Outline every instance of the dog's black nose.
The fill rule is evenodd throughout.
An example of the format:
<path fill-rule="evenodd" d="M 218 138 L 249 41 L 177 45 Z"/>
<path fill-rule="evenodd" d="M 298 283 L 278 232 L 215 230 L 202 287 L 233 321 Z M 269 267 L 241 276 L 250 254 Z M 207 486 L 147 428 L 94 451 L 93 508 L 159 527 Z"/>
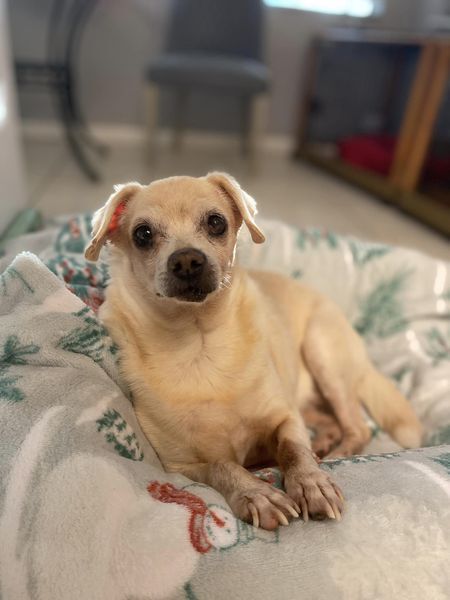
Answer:
<path fill-rule="evenodd" d="M 168 271 L 181 280 L 186 280 L 198 278 L 202 273 L 207 260 L 204 253 L 194 248 L 186 248 L 177 251 L 171 254 L 168 260 Z"/>

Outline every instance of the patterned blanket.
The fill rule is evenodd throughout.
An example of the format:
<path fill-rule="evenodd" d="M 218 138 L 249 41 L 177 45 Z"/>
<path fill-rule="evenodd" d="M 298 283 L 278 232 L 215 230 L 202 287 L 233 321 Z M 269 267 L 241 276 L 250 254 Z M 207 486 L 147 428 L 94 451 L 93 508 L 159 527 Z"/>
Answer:
<path fill-rule="evenodd" d="M 21 254 L 0 277 L 0 482 L 0 597 L 5 600 L 40 599 L 154 599 L 302 598 L 440 600 L 450 597 L 450 445 L 403 452 L 374 428 L 373 448 L 389 452 L 324 463 L 322 468 L 331 470 L 347 496 L 347 510 L 341 523 L 298 521 L 275 532 L 263 532 L 235 519 L 222 497 L 210 488 L 164 472 L 156 456 L 140 430 L 117 373 L 118 350 L 92 311 L 101 303 L 108 275 L 105 263 L 89 268 L 81 257 L 90 223 L 87 217 L 78 217 L 27 243 L 46 264 L 31 254 Z M 426 426 L 428 444 L 445 442 L 450 431 L 450 266 L 409 251 L 365 244 L 314 231 L 300 232 L 273 222 L 264 224 L 270 241 L 266 248 L 243 243 L 240 250 L 241 262 L 284 271 L 332 294 L 367 341 L 372 356 L 385 373 L 394 377 L 414 404 Z M 257 474 L 280 487 L 280 475 L 276 469 L 264 469 Z"/>

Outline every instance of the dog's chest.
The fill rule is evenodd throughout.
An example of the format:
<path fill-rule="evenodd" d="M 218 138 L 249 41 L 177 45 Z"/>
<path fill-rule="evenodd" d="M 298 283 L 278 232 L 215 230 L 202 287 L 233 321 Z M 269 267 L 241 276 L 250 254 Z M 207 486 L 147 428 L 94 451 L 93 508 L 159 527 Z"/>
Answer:
<path fill-rule="evenodd" d="M 137 412 L 144 430 L 165 463 L 183 461 L 209 461 L 228 459 L 243 463 L 271 427 L 273 415 L 278 418 L 279 412 L 275 406 L 267 401 L 270 395 L 267 386 L 269 378 L 261 378 L 261 365 L 255 364 L 264 357 L 252 355 L 251 349 L 247 345 L 245 359 L 238 351 L 230 351 L 223 339 L 220 345 L 216 339 L 204 340 L 202 347 L 192 344 L 165 349 L 161 348 L 137 361 L 134 354 L 125 352 L 123 358 L 124 371 L 130 379 Z"/>
<path fill-rule="evenodd" d="M 244 357 L 243 348 L 232 346 L 219 335 L 202 336 L 198 335 L 185 339 L 171 339 L 169 343 L 157 344 L 137 360 L 134 352 L 131 348 L 126 357 L 125 372 L 133 371 L 133 378 L 145 383 L 152 395 L 172 406 L 193 406 L 214 400 L 215 403 L 229 405 L 242 394 L 249 384 L 255 370 L 251 356 Z M 250 349 L 243 343 L 244 348 L 251 353 Z"/>

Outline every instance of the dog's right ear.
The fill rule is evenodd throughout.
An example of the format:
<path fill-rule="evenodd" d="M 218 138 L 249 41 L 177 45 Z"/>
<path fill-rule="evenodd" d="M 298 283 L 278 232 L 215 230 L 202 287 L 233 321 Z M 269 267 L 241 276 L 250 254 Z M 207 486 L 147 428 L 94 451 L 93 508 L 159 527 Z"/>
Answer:
<path fill-rule="evenodd" d="M 120 220 L 122 215 L 126 209 L 128 203 L 132 198 L 142 187 L 139 183 L 134 182 L 126 184 L 114 186 L 114 192 L 108 199 L 104 206 L 96 211 L 93 216 L 92 223 L 92 237 L 90 242 L 84 253 L 86 259 L 93 262 L 97 261 L 102 247 L 110 237 L 120 224 Z"/>

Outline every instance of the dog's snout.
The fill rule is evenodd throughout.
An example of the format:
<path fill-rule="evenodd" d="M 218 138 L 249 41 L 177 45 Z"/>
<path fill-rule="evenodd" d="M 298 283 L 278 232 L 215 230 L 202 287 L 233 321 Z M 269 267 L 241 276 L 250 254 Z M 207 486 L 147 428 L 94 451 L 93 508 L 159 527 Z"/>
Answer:
<path fill-rule="evenodd" d="M 217 289 L 218 285 L 218 279 L 213 265 L 208 257 L 202 251 L 192 247 L 186 247 L 172 253 L 167 259 L 165 296 L 168 297 L 174 297 L 181 301 L 190 302 L 203 302 L 208 295 Z"/>
<path fill-rule="evenodd" d="M 195 278 L 200 276 L 202 273 L 207 260 L 204 253 L 194 248 L 186 248 L 177 251 L 171 254 L 168 260 L 168 271 L 179 279 L 186 280 Z"/>

